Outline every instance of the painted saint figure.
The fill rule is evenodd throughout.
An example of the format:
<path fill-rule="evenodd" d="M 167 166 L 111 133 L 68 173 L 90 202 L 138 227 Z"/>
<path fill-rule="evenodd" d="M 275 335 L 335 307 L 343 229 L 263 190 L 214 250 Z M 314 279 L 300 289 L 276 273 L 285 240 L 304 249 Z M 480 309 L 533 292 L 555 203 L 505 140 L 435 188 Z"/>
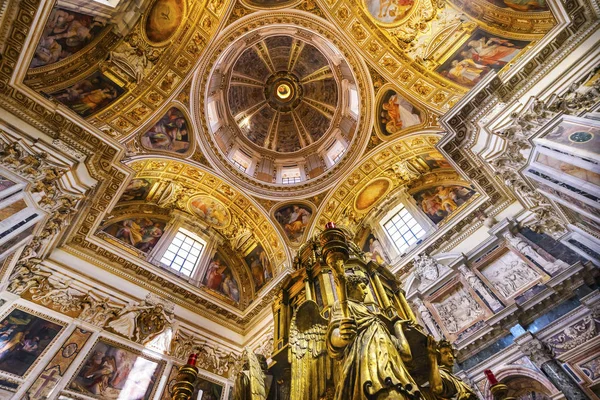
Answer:
<path fill-rule="evenodd" d="M 298 233 L 301 233 L 307 225 L 311 215 L 309 211 L 294 204 L 293 210 L 289 217 L 288 222 L 285 226 L 286 231 L 288 231 L 292 236 Z"/>
<path fill-rule="evenodd" d="M 163 117 L 147 132 L 140 139 L 143 146 L 149 149 L 154 149 L 165 150 L 180 153 L 185 153 L 189 147 L 189 130 L 187 121 L 183 113 L 175 107 L 171 107 Z"/>
<path fill-rule="evenodd" d="M 31 68 L 39 67 L 55 63 L 75 53 L 89 43 L 105 24 L 91 16 L 78 13 L 71 11 L 55 8 L 51 12 L 39 42 L 36 48 L 34 56 L 30 65 Z"/>
<path fill-rule="evenodd" d="M 86 117 L 100 110 L 109 104 L 124 92 L 124 89 L 120 87 L 102 74 L 101 72 L 97 71 L 88 77 L 77 82 L 71 86 L 49 94 L 63 104 L 83 117 Z"/>
<path fill-rule="evenodd" d="M 383 247 L 379 241 L 374 237 L 369 238 L 369 252 L 370 250 L 372 260 L 377 262 L 379 264 L 385 264 L 387 261 Z"/>
<path fill-rule="evenodd" d="M 414 106 L 395 92 L 388 100 L 381 105 L 382 110 L 381 115 L 381 123 L 385 128 L 385 133 L 390 134 L 394 134 L 402 130 L 421 123 L 421 119 L 418 112 L 414 112 Z"/>
<path fill-rule="evenodd" d="M 512 60 L 518 53 L 521 50 L 508 40 L 494 37 L 487 39 L 485 36 L 478 39 L 468 42 L 469 50 L 462 52 L 461 55 L 466 59 L 470 59 L 486 66 L 497 66 L 502 67 Z"/>
<path fill-rule="evenodd" d="M 208 267 L 205 275 L 203 281 L 207 288 L 222 293 L 234 301 L 239 303 L 240 295 L 238 284 L 229 266 L 216 254 Z"/>

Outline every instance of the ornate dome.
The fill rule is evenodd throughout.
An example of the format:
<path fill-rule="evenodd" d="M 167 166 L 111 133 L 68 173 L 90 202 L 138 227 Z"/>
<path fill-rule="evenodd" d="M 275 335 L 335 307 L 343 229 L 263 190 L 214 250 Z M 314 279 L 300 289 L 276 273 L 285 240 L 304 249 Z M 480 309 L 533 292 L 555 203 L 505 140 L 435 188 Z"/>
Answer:
<path fill-rule="evenodd" d="M 297 196 L 299 190 L 308 194 L 321 190 L 341 172 L 341 166 L 351 164 L 357 152 L 349 150 L 354 146 L 364 148 L 369 132 L 366 119 L 371 117 L 367 111 L 370 103 L 364 82 L 368 82 L 368 75 L 359 60 L 353 58 L 343 39 L 325 29 L 315 30 L 310 17 L 302 16 L 303 24 L 290 25 L 269 22 L 275 18 L 268 14 L 263 14 L 258 28 L 240 37 L 232 25 L 229 35 L 223 35 L 215 45 L 213 51 L 215 61 L 199 71 L 207 81 L 205 85 L 198 79 L 199 88 L 205 88 L 206 93 L 194 93 L 205 108 L 196 114 L 201 118 L 210 148 L 208 154 L 225 173 L 256 193 L 262 195 L 279 195 L 289 193 Z"/>
<path fill-rule="evenodd" d="M 333 116 L 338 105 L 338 95 L 339 87 L 328 59 L 313 45 L 303 40 L 287 35 L 269 36 L 247 49 L 238 57 L 233 66 L 227 91 L 227 98 L 230 115 L 237 123 L 245 139 L 253 145 L 281 153 L 296 152 L 316 144 L 330 129 Z"/>

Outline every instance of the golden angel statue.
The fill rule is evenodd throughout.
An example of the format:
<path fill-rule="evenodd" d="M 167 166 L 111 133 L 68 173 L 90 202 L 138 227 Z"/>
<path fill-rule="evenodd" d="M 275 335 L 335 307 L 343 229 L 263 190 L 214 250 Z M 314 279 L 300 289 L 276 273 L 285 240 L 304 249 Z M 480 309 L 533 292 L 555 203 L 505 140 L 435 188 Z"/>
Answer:
<path fill-rule="evenodd" d="M 377 313 L 370 310 L 363 301 L 368 293 L 368 279 L 358 275 L 346 274 L 347 303 L 347 317 L 342 311 L 339 301 L 334 303 L 327 333 L 327 346 L 330 356 L 340 362 L 334 398 L 338 400 L 368 400 L 416 399 L 420 397 L 419 388 L 409 373 L 405 364 L 412 360 L 411 351 L 402 329 L 402 320 L 396 322 L 393 326 L 394 335 L 390 332 L 387 321 Z"/>
<path fill-rule="evenodd" d="M 437 343 L 433 337 L 429 335 L 428 340 L 428 355 L 431 367 L 429 380 L 430 384 L 430 389 L 424 393 L 426 398 L 431 399 L 447 399 L 452 398 L 458 400 L 477 400 L 477 396 L 471 388 L 459 378 L 452 374 L 452 370 L 454 366 L 454 352 L 451 343 L 444 340 Z"/>
<path fill-rule="evenodd" d="M 313 300 L 308 300 L 300 305 L 292 317 L 289 340 L 289 358 L 291 365 L 291 381 L 290 400 L 317 400 L 323 397 L 327 389 L 327 383 L 332 381 L 332 361 L 327 353 L 326 336 L 328 321 L 320 315 L 319 306 Z"/>
<path fill-rule="evenodd" d="M 249 348 L 245 348 L 244 353 L 244 365 L 236 378 L 233 396 L 233 400 L 266 400 L 269 392 L 272 381 L 272 376 L 266 376 L 265 371 L 267 368 L 265 357 L 256 354 Z"/>

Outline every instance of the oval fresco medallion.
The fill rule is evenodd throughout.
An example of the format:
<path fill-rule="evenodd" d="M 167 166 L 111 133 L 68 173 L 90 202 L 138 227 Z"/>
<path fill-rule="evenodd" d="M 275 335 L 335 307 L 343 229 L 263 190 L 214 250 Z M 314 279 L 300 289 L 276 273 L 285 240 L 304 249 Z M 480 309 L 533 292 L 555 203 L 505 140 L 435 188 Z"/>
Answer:
<path fill-rule="evenodd" d="M 386 195 L 391 186 L 391 182 L 387 179 L 383 178 L 379 178 L 374 180 L 365 186 L 359 193 L 356 198 L 355 203 L 355 207 L 357 211 L 364 211 L 370 208 L 382 198 Z"/>
<path fill-rule="evenodd" d="M 189 203 L 189 208 L 192 213 L 208 224 L 218 228 L 222 228 L 229 225 L 231 217 L 226 207 L 219 201 L 208 196 L 198 196 L 191 199 Z"/>
<path fill-rule="evenodd" d="M 182 24 L 185 7 L 184 0 L 156 0 L 152 6 L 147 16 L 145 23 L 145 32 L 148 40 L 154 43 L 161 43 L 170 39 Z"/>
<path fill-rule="evenodd" d="M 378 23 L 392 26 L 399 24 L 409 16 L 417 1 L 415 0 L 364 0 L 364 4 L 371 17 Z"/>

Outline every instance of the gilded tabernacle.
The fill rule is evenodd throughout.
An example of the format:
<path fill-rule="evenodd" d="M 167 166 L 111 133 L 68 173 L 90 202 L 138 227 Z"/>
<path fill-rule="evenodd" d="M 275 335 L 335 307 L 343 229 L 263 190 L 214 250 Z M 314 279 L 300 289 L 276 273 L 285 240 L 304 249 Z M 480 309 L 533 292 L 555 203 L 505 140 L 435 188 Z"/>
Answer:
<path fill-rule="evenodd" d="M 247 350 L 244 365 L 236 380 L 234 400 L 259 400 L 274 399 L 310 400 L 333 399 L 338 400 L 451 399 L 468 400 L 477 399 L 472 389 L 453 373 L 454 355 L 451 344 L 446 341 L 438 342 L 418 324 L 395 277 L 348 240 L 345 231 L 330 224 L 320 237 L 303 244 L 296 259 L 294 275 L 283 288 L 273 306 L 275 326 L 275 347 L 270 368 L 258 356 Z"/>

